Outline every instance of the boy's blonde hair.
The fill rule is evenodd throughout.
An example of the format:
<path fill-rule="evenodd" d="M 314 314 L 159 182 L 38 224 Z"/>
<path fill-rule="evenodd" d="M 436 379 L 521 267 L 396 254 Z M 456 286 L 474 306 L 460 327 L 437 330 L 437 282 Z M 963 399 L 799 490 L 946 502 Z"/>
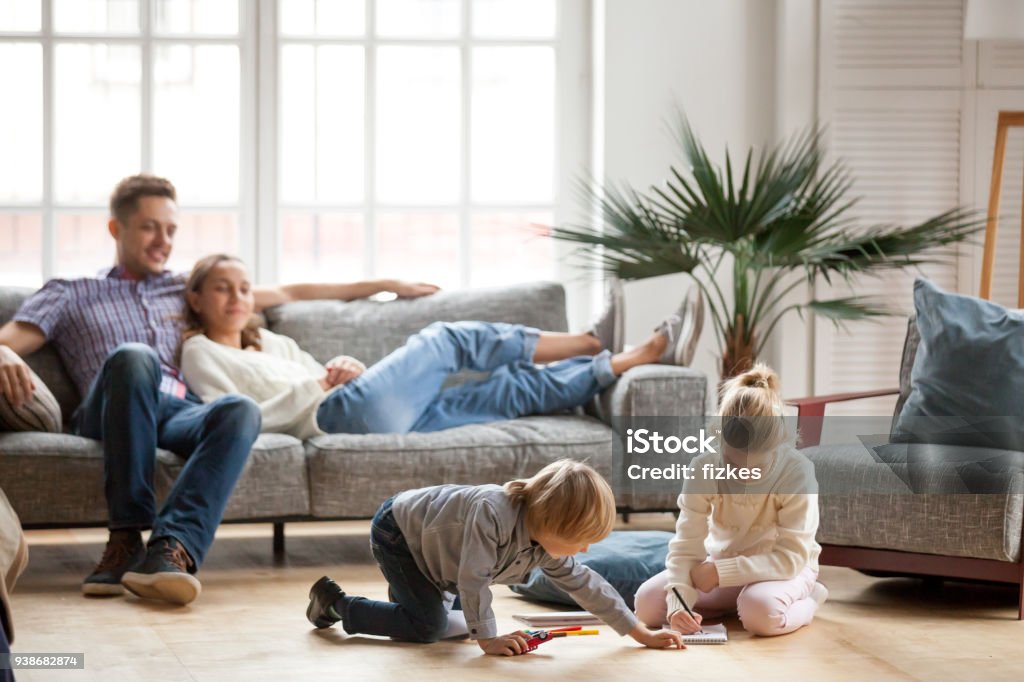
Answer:
<path fill-rule="evenodd" d="M 551 534 L 563 541 L 589 543 L 600 541 L 609 535 L 614 526 L 616 511 L 614 495 L 607 481 L 586 463 L 564 459 L 547 465 L 531 478 L 510 481 L 503 486 L 512 501 L 519 501 L 525 506 L 527 524 L 530 531 Z"/>
<path fill-rule="evenodd" d="M 764 453 L 772 451 L 788 439 L 788 435 L 783 417 L 783 404 L 780 396 L 778 375 L 764 363 L 757 363 L 753 368 L 725 382 L 722 388 L 720 407 L 724 440 L 729 444 L 752 453 Z"/>

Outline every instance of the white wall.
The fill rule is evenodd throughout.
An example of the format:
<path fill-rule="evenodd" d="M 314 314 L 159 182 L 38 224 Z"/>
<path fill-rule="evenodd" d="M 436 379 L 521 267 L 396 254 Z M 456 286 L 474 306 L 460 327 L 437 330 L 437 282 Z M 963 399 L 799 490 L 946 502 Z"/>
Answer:
<path fill-rule="evenodd" d="M 627 181 L 639 189 L 663 180 L 670 164 L 679 162 L 679 154 L 665 126 L 676 102 L 683 106 L 694 128 L 713 158 L 721 158 L 727 144 L 734 154 L 743 154 L 748 146 L 770 144 L 776 140 L 776 13 L 778 0 L 595 0 L 595 48 L 602 57 L 595 66 L 595 170 L 610 179 Z M 642 341 L 659 321 L 676 307 L 689 283 L 685 275 L 676 275 L 626 284 L 626 342 L 633 344 Z M 694 365 L 717 378 L 718 352 L 710 322 L 706 323 Z"/>

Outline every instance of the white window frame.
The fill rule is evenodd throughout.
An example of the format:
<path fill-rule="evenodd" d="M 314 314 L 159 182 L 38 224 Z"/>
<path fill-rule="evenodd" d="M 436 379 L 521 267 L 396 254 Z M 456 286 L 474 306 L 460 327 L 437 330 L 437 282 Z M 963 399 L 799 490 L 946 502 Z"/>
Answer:
<path fill-rule="evenodd" d="M 470 37 L 472 0 L 463 0 L 462 35 L 454 38 L 380 38 L 375 36 L 375 0 L 366 0 L 367 35 L 360 37 L 278 36 L 277 0 L 259 0 L 259 152 L 258 211 L 255 264 L 258 281 L 273 282 L 277 280 L 281 237 L 280 216 L 283 211 L 362 212 L 365 232 L 365 273 L 368 278 L 383 276 L 400 277 L 402 273 L 380 272 L 376 266 L 377 238 L 374 219 L 379 211 L 393 210 L 458 213 L 460 287 L 468 286 L 470 275 L 470 226 L 473 210 L 528 212 L 551 211 L 556 225 L 580 219 L 574 203 L 572 187 L 589 162 L 590 124 L 590 0 L 559 0 L 555 37 L 538 39 L 487 39 Z M 462 108 L 460 197 L 457 203 L 439 205 L 389 204 L 375 200 L 375 83 L 377 47 L 394 45 L 459 46 L 462 66 L 461 101 Z M 280 177 L 279 173 L 280 139 L 278 91 L 280 49 L 282 44 L 325 45 L 354 45 L 367 48 L 364 70 L 365 132 L 363 201 L 352 203 L 328 202 L 279 202 Z M 553 195 L 550 203 L 508 203 L 472 202 L 469 197 L 471 109 L 471 48 L 478 46 L 531 46 L 535 45 L 552 46 L 555 52 L 555 162 Z M 566 249 L 556 245 L 557 276 L 561 281 L 571 274 L 564 264 Z"/>
<path fill-rule="evenodd" d="M 154 47 L 165 44 L 181 45 L 228 44 L 238 46 L 240 70 L 239 183 L 237 204 L 186 203 L 181 208 L 188 212 L 238 212 L 239 256 L 251 260 L 256 252 L 252 231 L 245 228 L 255 222 L 253 191 L 255 184 L 255 153 L 247 140 L 253 140 L 255 120 L 255 83 L 253 27 L 255 23 L 254 5 L 244 0 L 239 0 L 239 33 L 235 35 L 154 35 L 154 0 L 139 0 L 140 32 L 131 34 L 96 32 L 81 33 L 55 32 L 53 20 L 53 0 L 41 0 L 40 32 L 0 32 L 0 42 L 40 44 L 42 48 L 43 173 L 41 202 L 0 203 L 0 213 L 39 213 L 41 217 L 42 241 L 42 282 L 55 277 L 57 264 L 56 236 L 58 217 L 62 213 L 107 215 L 107 205 L 57 202 L 54 190 L 55 147 L 54 136 L 56 110 L 53 105 L 55 94 L 54 58 L 57 44 L 72 43 L 139 45 L 141 54 L 140 107 L 140 147 L 139 170 L 152 173 L 153 123 L 153 81 Z M 110 178 L 110 190 L 120 178 Z M 132 174 L 136 169 L 125 169 L 124 176 Z"/>
<path fill-rule="evenodd" d="M 586 173 L 591 159 L 591 0 L 558 0 L 557 32 L 554 39 L 470 39 L 471 0 L 463 1 L 463 34 L 456 39 L 377 39 L 373 37 L 374 0 L 366 0 L 368 29 L 366 38 L 338 39 L 319 36 L 294 40 L 305 44 L 413 45 L 417 44 L 458 45 L 462 52 L 462 176 L 459 203 L 441 206 L 387 205 L 374 201 L 375 168 L 373 150 L 375 49 L 366 50 L 366 137 L 364 202 L 356 205 L 315 203 L 304 208 L 321 211 L 362 209 L 366 223 L 366 276 L 399 276 L 403 273 L 379 273 L 375 266 L 376 240 L 374 220 L 377 210 L 395 208 L 406 210 L 453 210 L 460 215 L 460 281 L 466 287 L 470 274 L 470 216 L 474 210 L 553 211 L 555 225 L 588 220 L 573 191 L 576 181 Z M 153 121 L 153 47 L 163 44 L 238 44 L 240 68 L 239 179 L 238 204 L 181 204 L 182 212 L 238 211 L 239 255 L 253 265 L 257 281 L 271 284 L 279 281 L 280 226 L 278 85 L 280 45 L 277 22 L 277 0 L 239 0 L 238 35 L 153 35 L 154 0 L 139 0 L 139 34 L 83 33 L 54 33 L 52 0 L 41 0 L 41 24 L 39 33 L 0 32 L 1 42 L 24 42 L 42 45 L 43 175 L 42 197 L 40 202 L 0 204 L 0 212 L 40 213 L 42 230 L 42 281 L 55 276 L 57 216 L 63 212 L 106 213 L 106 205 L 57 203 L 54 192 L 55 48 L 59 43 L 80 42 L 139 45 L 141 49 L 141 140 L 139 170 L 152 173 Z M 552 203 L 475 203 L 469 202 L 471 87 L 470 49 L 479 45 L 553 45 L 555 52 L 555 162 Z M 569 247 L 556 242 L 556 277 L 563 282 L 579 277 L 579 271 L 565 262 Z M 578 301 L 579 315 L 585 314 L 585 301 Z M 300 209 L 304 206 L 288 204 L 287 209 Z"/>

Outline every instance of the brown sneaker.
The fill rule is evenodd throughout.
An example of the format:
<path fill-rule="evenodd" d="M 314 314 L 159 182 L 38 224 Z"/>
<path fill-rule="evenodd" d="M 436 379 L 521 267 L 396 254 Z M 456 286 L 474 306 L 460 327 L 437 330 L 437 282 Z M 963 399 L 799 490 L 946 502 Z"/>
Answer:
<path fill-rule="evenodd" d="M 145 548 L 139 531 L 135 529 L 112 530 L 101 559 L 92 572 L 82 583 L 82 594 L 93 596 L 114 596 L 123 594 L 124 589 L 120 582 L 126 570 L 136 564 L 141 563 L 145 555 Z"/>
<path fill-rule="evenodd" d="M 193 563 L 184 547 L 172 537 L 162 537 L 150 542 L 143 563 L 123 574 L 122 585 L 138 597 L 160 600 L 182 605 L 188 604 L 196 599 L 201 591 L 201 584 L 189 570 Z"/>

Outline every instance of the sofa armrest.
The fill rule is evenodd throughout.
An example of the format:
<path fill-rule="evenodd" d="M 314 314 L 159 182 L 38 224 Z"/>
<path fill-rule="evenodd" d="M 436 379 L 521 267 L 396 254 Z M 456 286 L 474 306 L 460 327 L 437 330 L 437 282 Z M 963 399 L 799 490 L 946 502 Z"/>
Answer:
<path fill-rule="evenodd" d="M 598 399 L 599 417 L 610 426 L 612 417 L 669 417 L 690 416 L 699 417 L 708 414 L 708 379 L 705 374 L 691 368 L 667 365 L 643 365 L 628 370 L 610 387 L 601 393 Z"/>
<path fill-rule="evenodd" d="M 820 442 L 826 406 L 831 403 L 862 399 L 895 395 L 899 393 L 899 388 L 858 392 L 842 393 L 791 399 L 784 401 L 787 406 L 797 407 L 797 429 L 800 435 L 800 447 L 817 446 Z"/>

